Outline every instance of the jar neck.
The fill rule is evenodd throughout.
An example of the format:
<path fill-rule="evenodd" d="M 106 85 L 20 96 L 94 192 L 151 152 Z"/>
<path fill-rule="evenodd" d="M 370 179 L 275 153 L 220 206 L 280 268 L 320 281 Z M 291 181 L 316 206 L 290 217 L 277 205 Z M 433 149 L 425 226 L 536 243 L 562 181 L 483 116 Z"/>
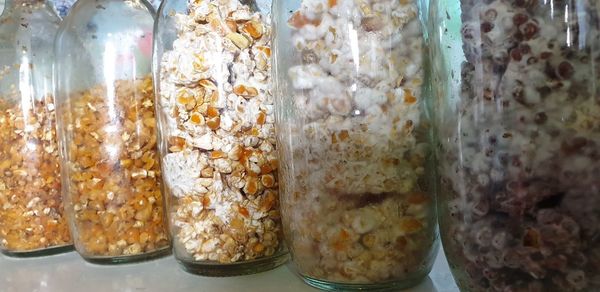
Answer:
<path fill-rule="evenodd" d="M 15 8 L 21 6 L 28 6 L 37 4 L 41 4 L 47 2 L 44 0 L 5 0 L 5 10 Z"/>

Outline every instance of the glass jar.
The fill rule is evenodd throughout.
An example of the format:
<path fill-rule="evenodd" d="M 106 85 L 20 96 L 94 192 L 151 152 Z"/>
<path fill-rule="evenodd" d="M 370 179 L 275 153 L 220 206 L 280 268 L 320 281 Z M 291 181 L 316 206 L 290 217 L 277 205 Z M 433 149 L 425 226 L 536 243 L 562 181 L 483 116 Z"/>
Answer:
<path fill-rule="evenodd" d="M 425 38 L 420 17 L 427 7 L 416 1 L 358 1 L 348 0 L 326 1 L 295 1 L 279 0 L 274 2 L 276 98 L 277 135 L 280 154 L 281 212 L 288 246 L 300 274 L 308 284 L 321 289 L 336 290 L 403 288 L 417 284 L 429 273 L 437 250 L 436 219 L 434 209 L 435 181 L 431 175 L 430 134 L 424 49 Z"/>
<path fill-rule="evenodd" d="M 278 163 L 275 144 L 273 98 L 271 93 L 270 26 L 268 1 L 212 0 L 202 1 L 166 0 L 159 10 L 155 35 L 154 73 L 158 99 L 157 104 L 161 138 L 160 146 L 166 189 L 168 196 L 167 205 L 175 254 L 179 261 L 188 272 L 204 275 L 226 276 L 258 272 L 274 268 L 287 260 L 287 251 L 283 246 L 279 210 L 277 171 Z"/>
<path fill-rule="evenodd" d="M 586 0 L 561 1 L 505 0 L 478 1 L 466 0 L 458 1 L 433 1 L 431 12 L 434 31 L 435 77 L 433 83 L 437 85 L 436 122 L 439 139 L 439 171 L 442 181 L 439 203 L 440 227 L 445 249 L 456 280 L 463 291 L 598 291 L 600 287 L 600 103 L 599 79 L 600 41 L 599 2 Z"/>
<path fill-rule="evenodd" d="M 147 259 L 168 253 L 170 245 L 161 189 L 161 175 L 157 144 L 153 83 L 151 77 L 151 66 L 153 19 L 153 8 L 144 0 L 79 0 L 62 23 L 55 43 L 57 76 L 56 91 L 59 135 L 63 153 L 63 185 L 76 249 L 86 260 L 102 263 L 116 263 Z"/>
<path fill-rule="evenodd" d="M 0 17 L 0 250 L 5 253 L 18 256 L 48 254 L 70 249 L 72 245 L 62 201 L 60 176 L 59 151 L 56 138 L 55 109 L 52 88 L 52 68 L 54 56 L 51 48 L 60 20 L 47 2 L 36 0 L 9 0 L 3 13 Z"/>

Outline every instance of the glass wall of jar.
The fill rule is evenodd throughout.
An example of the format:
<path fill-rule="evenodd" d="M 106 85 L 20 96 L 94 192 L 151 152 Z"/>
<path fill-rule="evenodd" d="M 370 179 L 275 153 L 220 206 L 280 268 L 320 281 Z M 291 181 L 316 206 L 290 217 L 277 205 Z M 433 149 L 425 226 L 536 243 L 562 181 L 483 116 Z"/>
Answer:
<path fill-rule="evenodd" d="M 54 57 L 52 49 L 53 40 L 60 22 L 59 18 L 47 2 L 38 0 L 9 0 L 0 19 L 0 250 L 5 253 L 18 256 L 53 253 L 70 249 L 72 245 L 66 217 L 63 211 L 60 176 L 59 153 L 56 137 L 54 103 L 52 88 L 52 68 Z"/>
<path fill-rule="evenodd" d="M 170 245 L 161 190 L 161 175 L 157 144 L 153 83 L 151 76 L 151 66 L 153 19 L 153 10 L 145 0 L 79 0 L 60 26 L 55 45 L 57 78 L 56 89 L 58 125 L 63 161 L 63 185 L 76 249 L 85 259 L 95 262 L 114 263 L 147 259 L 168 253 Z"/>
<path fill-rule="evenodd" d="M 348 0 L 326 1 L 280 1 L 274 1 L 276 100 L 277 133 L 280 156 L 281 209 L 284 231 L 290 251 L 300 274 L 309 285 L 324 289 L 356 289 L 399 288 L 413 286 L 429 273 L 437 249 L 437 239 L 433 192 L 436 181 L 431 177 L 430 132 L 426 88 L 425 50 L 421 16 L 426 7 L 417 1 L 360 1 Z"/>
<path fill-rule="evenodd" d="M 169 216 L 175 255 L 186 270 L 196 274 L 219 276 L 253 273 L 274 268 L 287 260 L 287 251 L 283 246 L 279 210 L 277 171 L 278 165 L 275 142 L 273 103 L 271 91 L 271 65 L 269 1 L 211 0 L 204 1 L 166 0 L 159 10 L 155 36 L 155 82 L 157 86 L 157 105 L 161 137 L 160 142 Z"/>
<path fill-rule="evenodd" d="M 441 196 L 439 202 L 441 231 L 445 249 L 456 279 L 462 291 L 598 291 L 600 287 L 600 94 L 599 88 L 600 42 L 599 2 L 586 0 L 561 1 L 505 0 L 478 1 L 466 0 L 433 1 L 432 15 L 436 57 L 434 84 L 438 84 L 437 125 L 439 138 L 439 171 L 442 178 Z"/>

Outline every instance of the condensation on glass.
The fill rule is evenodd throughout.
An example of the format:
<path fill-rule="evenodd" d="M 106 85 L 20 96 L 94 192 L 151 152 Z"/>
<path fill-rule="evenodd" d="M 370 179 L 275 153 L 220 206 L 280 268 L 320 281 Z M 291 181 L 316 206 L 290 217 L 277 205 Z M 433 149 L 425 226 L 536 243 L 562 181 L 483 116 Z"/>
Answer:
<path fill-rule="evenodd" d="M 439 142 L 439 171 L 442 181 L 439 203 L 440 227 L 445 249 L 456 280 L 463 291 L 596 291 L 600 289 L 600 97 L 598 84 L 600 57 L 599 50 L 600 41 L 599 2 L 584 0 L 564 1 L 502 0 L 480 1 L 433 1 L 432 15 L 435 64 L 434 71 L 438 100 L 435 106 Z"/>

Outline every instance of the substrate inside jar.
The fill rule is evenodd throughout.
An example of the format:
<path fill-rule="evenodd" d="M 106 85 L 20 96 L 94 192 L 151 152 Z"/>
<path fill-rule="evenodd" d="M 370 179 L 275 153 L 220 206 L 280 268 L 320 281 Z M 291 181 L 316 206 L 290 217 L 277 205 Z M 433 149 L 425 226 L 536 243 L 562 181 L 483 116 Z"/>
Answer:
<path fill-rule="evenodd" d="M 114 82 L 114 92 L 109 92 L 103 84 L 71 97 L 64 105 L 63 114 L 66 135 L 67 157 L 65 162 L 68 169 L 69 197 L 72 205 L 74 224 L 74 235 L 78 249 L 84 257 L 127 256 L 148 253 L 168 247 L 169 243 L 161 191 L 160 168 L 156 144 L 156 128 L 153 87 L 151 77 L 133 81 L 123 80 Z"/>
<path fill-rule="evenodd" d="M 22 103 L 18 102 L 10 102 L 13 98 L 2 99 L 0 106 L 0 244 L 1 248 L 9 252 L 28 252 L 69 245 L 71 241 L 67 221 L 64 215 L 61 192 L 60 170 L 56 137 L 54 105 L 52 96 L 47 96 L 41 100 Z"/>
<path fill-rule="evenodd" d="M 447 129 L 450 135 L 441 160 L 446 193 L 449 197 L 448 215 L 453 217 L 445 231 L 451 260 L 462 263 L 465 272 L 457 271 L 461 285 L 475 291 L 557 291 L 597 290 L 600 286 L 600 224 L 600 167 L 598 149 L 600 142 L 600 103 L 596 90 L 598 73 L 592 64 L 598 62 L 599 25 L 594 2 L 580 1 L 577 8 L 562 3 L 555 8 L 540 1 L 489 1 L 484 4 L 462 0 L 463 38 L 466 61 L 462 71 L 462 99 L 459 105 L 459 131 Z"/>
<path fill-rule="evenodd" d="M 293 88 L 293 113 L 280 132 L 285 168 L 282 202 L 285 231 L 289 238 L 292 254 L 303 275 L 325 281 L 367 284 L 407 280 L 427 272 L 430 253 L 434 247 L 432 199 L 425 191 L 425 167 L 428 149 L 426 127 L 422 119 L 423 99 L 421 95 L 424 73 L 422 64 L 423 44 L 417 4 L 411 1 L 379 1 L 373 2 L 327 1 L 327 7 L 304 0 L 288 21 L 292 31 L 292 45 L 300 59 L 286 72 Z"/>
<path fill-rule="evenodd" d="M 163 135 L 168 141 L 168 148 L 163 159 L 167 187 L 173 197 L 169 205 L 172 213 L 171 223 L 178 253 L 186 261 L 213 261 L 221 263 L 236 263 L 274 255 L 282 249 L 278 205 L 277 163 L 274 132 L 273 102 L 270 90 L 270 28 L 261 15 L 239 1 L 238 0 L 189 2 L 189 14 L 177 14 L 178 36 L 173 45 L 173 50 L 166 52 L 161 61 L 161 111 L 164 116 Z"/>

